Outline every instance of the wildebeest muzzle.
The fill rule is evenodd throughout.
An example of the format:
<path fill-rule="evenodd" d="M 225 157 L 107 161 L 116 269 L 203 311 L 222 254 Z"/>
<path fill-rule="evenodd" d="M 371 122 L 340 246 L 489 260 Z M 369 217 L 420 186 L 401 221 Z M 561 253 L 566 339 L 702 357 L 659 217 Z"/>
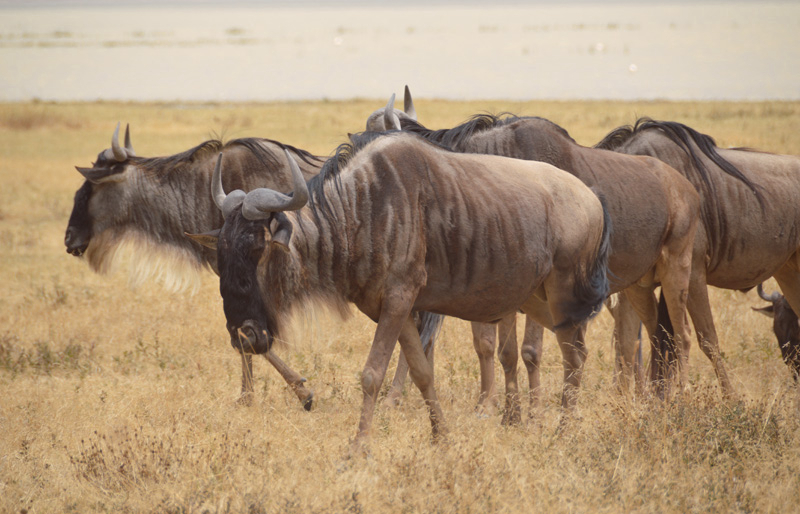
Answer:
<path fill-rule="evenodd" d="M 65 241 L 66 251 L 73 256 L 79 257 L 83 255 L 88 247 L 88 240 L 82 236 L 77 229 L 70 227 L 66 230 Z"/>
<path fill-rule="evenodd" d="M 267 353 L 270 349 L 274 338 L 254 320 L 246 320 L 240 327 L 230 329 L 231 343 L 234 348 L 241 353 L 256 354 L 262 354 Z"/>

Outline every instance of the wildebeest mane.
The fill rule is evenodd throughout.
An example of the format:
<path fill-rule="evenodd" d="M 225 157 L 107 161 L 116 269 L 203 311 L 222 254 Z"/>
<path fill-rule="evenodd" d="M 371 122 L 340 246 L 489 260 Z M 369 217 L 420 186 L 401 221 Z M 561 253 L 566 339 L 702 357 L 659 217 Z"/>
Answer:
<path fill-rule="evenodd" d="M 595 148 L 614 150 L 636 135 L 647 130 L 659 130 L 681 149 L 688 154 L 700 178 L 710 190 L 714 190 L 707 167 L 705 166 L 691 143 L 693 142 L 702 153 L 727 174 L 743 182 L 747 187 L 753 191 L 762 207 L 764 200 L 758 186 L 749 179 L 735 166 L 720 155 L 717 151 L 717 145 L 712 137 L 701 133 L 681 123 L 668 121 L 659 121 L 646 117 L 638 119 L 634 126 L 624 126 L 613 130 L 598 143 Z"/>
<path fill-rule="evenodd" d="M 194 147 L 174 155 L 159 157 L 129 157 L 129 160 L 145 171 L 152 172 L 161 172 L 174 169 L 192 164 L 198 159 L 205 156 L 209 153 L 214 153 L 219 152 L 223 147 L 223 143 L 219 140 L 213 139 L 204 142 Z"/>
<path fill-rule="evenodd" d="M 143 170 L 156 173 L 165 173 L 186 166 L 190 166 L 200 159 L 207 157 L 209 153 L 217 153 L 233 146 L 241 146 L 250 151 L 263 167 L 271 169 L 285 165 L 285 158 L 282 152 L 276 154 L 261 143 L 271 143 L 282 149 L 291 151 L 305 162 L 314 165 L 322 162 L 319 158 L 308 152 L 274 140 L 261 138 L 240 138 L 225 143 L 217 139 L 208 140 L 190 149 L 171 156 L 147 158 L 143 157 L 130 157 L 131 161 L 136 163 Z"/>
<path fill-rule="evenodd" d="M 402 130 L 416 134 L 431 142 L 436 143 L 447 149 L 456 150 L 461 150 L 474 135 L 491 129 L 508 125 L 521 120 L 539 120 L 549 124 L 570 141 L 574 141 L 565 129 L 547 119 L 538 117 L 525 117 L 506 112 L 495 115 L 487 113 L 475 114 L 467 121 L 455 127 L 447 129 L 432 130 L 409 118 L 400 119 Z"/>
<path fill-rule="evenodd" d="M 359 151 L 375 140 L 384 137 L 390 137 L 403 133 L 399 131 L 390 131 L 384 132 L 367 131 L 349 135 L 349 141 L 339 145 L 332 156 L 324 163 L 319 174 L 311 179 L 308 183 L 308 187 L 310 194 L 309 204 L 315 217 L 319 218 L 321 212 L 330 215 L 332 214 L 325 192 L 325 184 L 330 181 L 334 182 L 337 194 L 341 194 L 340 185 L 340 176 L 341 172 Z"/>

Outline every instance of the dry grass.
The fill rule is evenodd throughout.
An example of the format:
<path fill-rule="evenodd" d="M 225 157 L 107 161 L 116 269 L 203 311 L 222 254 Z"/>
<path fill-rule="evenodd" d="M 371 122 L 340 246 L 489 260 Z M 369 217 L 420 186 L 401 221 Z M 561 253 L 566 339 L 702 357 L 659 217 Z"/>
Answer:
<path fill-rule="evenodd" d="M 800 500 L 800 396 L 780 358 L 767 320 L 748 309 L 760 303 L 754 293 L 711 292 L 724 352 L 742 401 L 723 402 L 709 365 L 695 348 L 691 361 L 692 393 L 671 403 L 623 401 L 611 391 L 610 317 L 603 313 L 590 329 L 590 355 L 577 416 L 565 430 L 557 431 L 561 359 L 551 336 L 547 338 L 545 371 L 546 407 L 520 427 L 501 427 L 499 416 L 479 417 L 472 412 L 478 386 L 478 369 L 466 323 L 448 319 L 440 339 L 435 377 L 451 433 L 443 444 L 431 445 L 427 415 L 416 391 L 410 389 L 400 409 L 378 408 L 370 459 L 345 460 L 349 440 L 355 433 L 361 398 L 358 377 L 375 327 L 358 313 L 344 323 L 321 315 L 303 324 L 281 355 L 308 378 L 317 395 L 314 411 L 307 413 L 265 362 L 256 361 L 256 403 L 250 408 L 236 406 L 240 370 L 237 357 L 227 343 L 215 277 L 207 274 L 195 296 L 168 293 L 156 284 L 130 291 L 123 275 L 98 276 L 63 250 L 63 233 L 80 177 L 71 166 L 88 164 L 108 144 L 115 122 L 131 122 L 134 146 L 141 155 L 165 155 L 183 150 L 217 133 L 268 136 L 326 155 L 348 132 L 361 131 L 365 118 L 381 101 L 244 104 L 0 104 L 0 272 L 4 291 L 0 302 L 0 512 L 530 512 L 536 510 L 571 512 L 795 511 Z M 592 144 L 612 128 L 641 116 L 679 120 L 715 136 L 720 145 L 742 145 L 800 155 L 800 103 L 449 102 L 417 100 L 417 110 L 430 127 L 450 126 L 479 111 L 543 115 L 566 127 L 581 144 Z"/>

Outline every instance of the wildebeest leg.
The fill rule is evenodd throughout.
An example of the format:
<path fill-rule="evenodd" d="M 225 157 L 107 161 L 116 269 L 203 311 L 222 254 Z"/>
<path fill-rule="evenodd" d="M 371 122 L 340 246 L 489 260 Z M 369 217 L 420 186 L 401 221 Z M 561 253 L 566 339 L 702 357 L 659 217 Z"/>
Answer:
<path fill-rule="evenodd" d="M 297 396 L 306 411 L 310 411 L 312 407 L 314 393 L 304 386 L 306 379 L 293 370 L 287 365 L 271 351 L 263 355 L 269 363 L 278 371 L 289 386 Z"/>
<path fill-rule="evenodd" d="M 401 400 L 406 379 L 409 369 L 405 355 L 401 350 L 398 360 L 393 380 L 388 394 L 385 400 L 386 404 L 393 407 L 399 405 Z"/>
<path fill-rule="evenodd" d="M 401 400 L 407 375 L 409 370 L 407 361 L 403 352 L 401 350 L 398 360 L 396 369 L 389 393 L 387 395 L 385 403 L 392 407 L 398 406 Z M 426 350 L 430 364 L 433 366 L 433 354 L 435 341 L 430 341 Z M 416 326 L 420 334 L 423 329 L 422 323 L 422 319 L 416 312 L 414 316 Z"/>
<path fill-rule="evenodd" d="M 656 332 L 658 319 L 657 315 L 658 311 L 657 302 L 654 293 L 654 287 L 650 286 L 641 286 L 635 284 L 624 290 L 623 294 L 627 299 L 630 306 L 635 312 L 637 316 L 644 326 L 651 349 L 650 380 L 656 383 L 658 388 L 665 385 L 661 376 L 655 374 L 664 369 L 656 361 L 659 357 L 659 353 L 654 348 L 654 337 Z M 632 366 L 635 350 L 635 348 L 626 348 L 624 351 L 626 355 L 626 365 Z"/>
<path fill-rule="evenodd" d="M 615 355 L 614 383 L 620 394 L 629 395 L 631 386 L 631 377 L 634 378 L 637 395 L 643 394 L 644 384 L 643 370 L 640 361 L 636 357 L 641 355 L 640 350 L 641 341 L 639 340 L 641 323 L 640 319 L 626 294 L 622 293 L 616 296 L 616 302 L 605 302 L 614 320 L 613 343 Z"/>
<path fill-rule="evenodd" d="M 578 392 L 582 378 L 583 366 L 587 356 L 587 351 L 584 342 L 586 327 L 586 322 L 576 327 L 561 328 L 554 331 L 561 350 L 564 369 L 564 378 L 562 394 L 562 408 L 568 411 L 572 411 L 576 405 Z"/>
<path fill-rule="evenodd" d="M 521 417 L 521 413 L 518 382 L 518 367 L 519 353 L 516 332 L 516 313 L 503 318 L 498 325 L 499 335 L 498 356 L 504 370 L 506 393 L 505 407 L 502 422 L 504 424 L 519 424 Z"/>
<path fill-rule="evenodd" d="M 725 397 L 733 397 L 735 393 L 728 377 L 719 349 L 718 339 L 709 302 L 705 273 L 693 273 L 691 278 L 687 306 L 693 323 L 700 348 L 711 361 Z"/>
<path fill-rule="evenodd" d="M 362 453 L 369 437 L 377 396 L 384 379 L 391 356 L 401 331 L 407 321 L 414 327 L 410 314 L 413 297 L 396 293 L 387 295 L 383 300 L 376 329 L 371 347 L 361 378 L 363 397 L 362 409 L 357 433 L 351 448 L 351 453 Z M 422 353 L 421 342 L 418 342 L 418 351 Z M 414 364 L 409 360 L 410 368 Z"/>
<path fill-rule="evenodd" d="M 446 433 L 444 422 L 443 413 L 435 391 L 433 369 L 429 360 L 431 356 L 423 352 L 418 330 L 415 327 L 411 318 L 402 327 L 399 342 L 408 362 L 411 378 L 421 393 L 428 407 L 432 429 L 432 435 L 435 440 Z"/>
<path fill-rule="evenodd" d="M 252 405 L 254 388 L 253 383 L 252 358 L 251 354 L 241 353 L 242 371 L 242 381 L 240 398 L 238 399 L 238 403 L 245 405 Z"/>
<path fill-rule="evenodd" d="M 524 336 L 521 353 L 523 361 L 527 369 L 529 384 L 529 405 L 530 409 L 529 416 L 533 415 L 533 410 L 539 408 L 541 401 L 540 368 L 543 350 L 543 339 L 544 327 L 536 321 L 530 316 L 526 315 Z"/>
<path fill-rule="evenodd" d="M 473 344 L 479 359 L 480 371 L 480 392 L 478 402 L 476 407 L 476 411 L 488 415 L 493 415 L 496 411 L 497 404 L 495 380 L 494 357 L 497 329 L 496 325 L 492 324 L 472 322 L 471 325 L 473 337 Z"/>

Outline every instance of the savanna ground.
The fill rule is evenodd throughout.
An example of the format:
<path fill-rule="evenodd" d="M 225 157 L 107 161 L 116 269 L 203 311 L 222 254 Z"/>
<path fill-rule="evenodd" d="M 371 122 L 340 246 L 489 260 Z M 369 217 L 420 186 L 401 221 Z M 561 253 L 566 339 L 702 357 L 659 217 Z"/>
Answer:
<path fill-rule="evenodd" d="M 418 392 L 410 385 L 400 408 L 377 407 L 370 458 L 346 459 L 361 405 L 359 378 L 375 326 L 357 311 L 345 322 L 323 315 L 298 321 L 294 336 L 279 354 L 308 378 L 317 398 L 312 412 L 305 412 L 280 378 L 262 359 L 255 362 L 256 396 L 252 407 L 238 406 L 240 364 L 227 339 L 216 277 L 206 272 L 196 294 L 166 292 L 158 283 L 130 290 L 124 270 L 104 277 L 92 273 L 84 262 L 65 253 L 62 239 L 74 196 L 83 179 L 72 166 L 86 166 L 107 146 L 116 121 L 129 122 L 138 155 L 152 156 L 174 154 L 216 135 L 271 137 L 326 156 L 348 133 L 362 130 L 366 116 L 384 101 L 253 104 L 67 104 L 29 103 L 0 105 L 0 282 L 0 512 L 576 512 L 797 511 L 800 500 L 800 395 L 781 359 L 768 320 L 749 308 L 762 303 L 753 292 L 711 291 L 724 356 L 741 399 L 723 402 L 710 366 L 695 346 L 691 358 L 692 391 L 668 404 L 646 399 L 624 400 L 614 392 L 610 316 L 603 312 L 589 327 L 589 357 L 576 417 L 559 432 L 560 353 L 551 335 L 545 336 L 545 407 L 520 426 L 501 427 L 500 415 L 476 416 L 478 367 L 467 322 L 447 319 L 437 345 L 436 379 L 450 433 L 444 443 L 431 445 L 429 419 Z M 800 103 L 449 102 L 420 99 L 416 105 L 422 121 L 432 128 L 449 127 L 480 111 L 541 115 L 561 124 L 579 142 L 590 146 L 613 128 L 642 116 L 681 121 L 715 137 L 720 146 L 745 146 L 800 155 Z"/>

